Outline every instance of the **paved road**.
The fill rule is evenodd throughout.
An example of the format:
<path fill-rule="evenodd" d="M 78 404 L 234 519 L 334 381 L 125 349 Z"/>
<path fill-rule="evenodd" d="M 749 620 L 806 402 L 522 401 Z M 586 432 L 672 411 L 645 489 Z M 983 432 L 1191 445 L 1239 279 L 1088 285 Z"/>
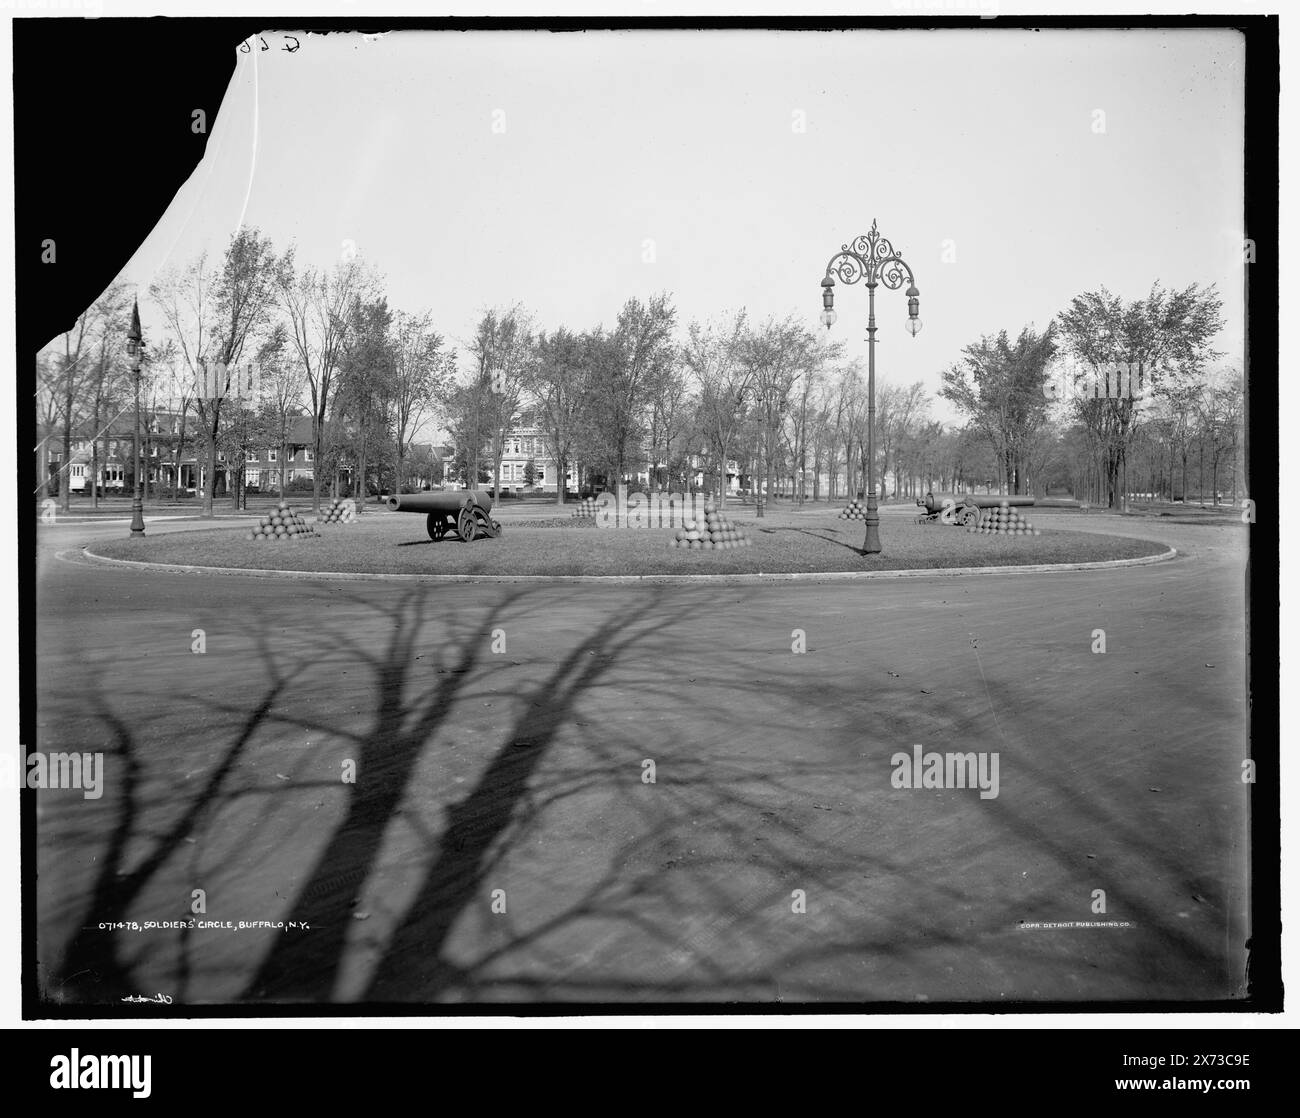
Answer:
<path fill-rule="evenodd" d="M 1125 521 L 1098 515 L 1057 520 L 1058 525 L 1164 539 L 1185 554 L 1174 562 L 1115 571 L 761 586 L 415 585 L 142 574 L 55 558 L 122 525 L 42 527 L 38 563 L 38 748 L 104 754 L 103 796 L 47 790 L 39 798 L 39 952 L 50 997 L 106 1002 L 161 991 L 180 1004 L 217 1001 L 712 1000 L 916 1001 L 1222 998 L 1244 993 L 1247 832 L 1243 529 Z M 894 755 L 927 752 L 998 755 L 997 796 L 969 788 L 894 788 Z M 195 925 L 145 930 L 145 920 Z"/>

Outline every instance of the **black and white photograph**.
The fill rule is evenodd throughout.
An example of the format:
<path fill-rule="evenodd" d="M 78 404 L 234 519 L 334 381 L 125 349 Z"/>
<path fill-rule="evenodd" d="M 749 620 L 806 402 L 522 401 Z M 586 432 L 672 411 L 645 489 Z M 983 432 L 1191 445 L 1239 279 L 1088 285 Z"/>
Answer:
<path fill-rule="evenodd" d="M 20 726 L 5 777 L 22 810 L 23 1017 L 1279 1011 L 1277 26 L 1272 17 L 1006 16 L 994 4 L 881 4 L 858 20 L 506 21 L 501 26 L 174 20 L 173 41 L 99 60 L 81 140 L 39 130 L 38 45 L 97 32 L 14 20 Z"/>

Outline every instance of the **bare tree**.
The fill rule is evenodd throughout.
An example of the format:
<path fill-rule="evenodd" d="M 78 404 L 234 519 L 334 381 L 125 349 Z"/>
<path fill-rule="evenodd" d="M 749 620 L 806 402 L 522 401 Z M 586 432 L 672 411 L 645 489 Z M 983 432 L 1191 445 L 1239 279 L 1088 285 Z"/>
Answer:
<path fill-rule="evenodd" d="M 818 340 L 795 315 L 779 320 L 771 318 L 759 328 L 748 332 L 743 344 L 743 359 L 750 372 L 747 389 L 752 396 L 761 434 L 762 473 L 765 492 L 771 498 L 775 478 L 775 458 L 779 433 L 790 405 L 790 398 L 795 382 L 816 366 L 818 355 Z M 764 503 L 758 503 L 758 516 L 764 516 Z"/>
<path fill-rule="evenodd" d="M 413 315 L 399 311 L 394 318 L 392 403 L 397 475 L 396 484 L 399 490 L 404 478 L 404 463 L 409 443 L 432 403 L 443 396 L 454 371 L 456 359 L 455 351 L 446 349 L 444 337 L 434 331 L 429 314 Z"/>
<path fill-rule="evenodd" d="M 682 361 L 693 375 L 699 390 L 698 414 L 700 425 L 717 457 L 717 495 L 720 502 L 725 496 L 726 465 L 744 418 L 744 395 L 752 376 L 752 369 L 744 360 L 744 345 L 747 329 L 747 313 L 742 309 L 724 315 L 707 323 L 692 322 L 688 329 L 688 337 L 680 352 Z"/>
<path fill-rule="evenodd" d="M 212 518 L 221 420 L 221 403 L 229 385 L 230 369 L 239 363 L 270 324 L 276 292 L 283 286 L 286 264 L 275 256 L 271 242 L 252 227 L 238 229 L 225 250 L 219 270 L 210 269 L 203 255 L 182 271 L 167 273 L 149 289 L 162 314 L 196 383 L 205 380 L 204 368 L 216 374 L 215 395 L 197 397 L 197 408 L 208 457 L 202 516 Z"/>
<path fill-rule="evenodd" d="M 657 492 L 663 489 L 662 472 L 671 468 L 673 447 L 680 441 L 689 423 L 688 409 L 689 401 L 685 376 L 679 364 L 668 366 L 649 392 L 650 419 L 649 430 L 649 442 L 652 459 L 651 466 L 652 489 Z"/>
<path fill-rule="evenodd" d="M 64 512 L 70 511 L 70 487 L 72 444 L 72 429 L 84 414 L 81 395 L 89 375 L 88 363 L 89 344 L 100 313 L 96 304 L 82 312 L 56 344 L 47 366 L 46 389 L 53 404 L 50 410 L 61 428 L 62 448 L 60 502 Z"/>
<path fill-rule="evenodd" d="M 291 248 L 286 254 L 277 277 L 277 294 L 288 321 L 290 341 L 297 353 L 310 396 L 313 442 L 313 512 L 320 514 L 321 475 L 324 471 L 327 421 L 334 396 L 334 378 L 346 339 L 350 312 L 355 300 L 369 296 L 378 281 L 366 271 L 358 258 L 342 261 L 329 272 L 308 268 L 296 274 Z"/>
<path fill-rule="evenodd" d="M 335 410 L 347 419 L 351 427 L 356 457 L 357 482 L 354 488 L 363 505 L 368 497 L 368 480 L 372 456 L 379 468 L 378 490 L 382 491 L 383 449 L 389 432 L 394 391 L 394 349 L 391 335 L 392 315 L 384 296 L 354 301 L 339 362 Z"/>

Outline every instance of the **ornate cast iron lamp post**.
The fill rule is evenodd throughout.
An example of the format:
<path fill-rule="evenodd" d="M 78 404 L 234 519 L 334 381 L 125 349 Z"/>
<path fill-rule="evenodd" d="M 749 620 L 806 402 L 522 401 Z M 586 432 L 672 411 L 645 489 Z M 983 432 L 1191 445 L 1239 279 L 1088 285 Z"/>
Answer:
<path fill-rule="evenodd" d="M 867 448 L 868 470 L 868 489 L 863 552 L 868 555 L 881 552 L 874 453 L 875 403 L 875 291 L 878 284 L 895 291 L 907 281 L 908 314 L 907 329 L 914 337 L 922 327 L 919 317 L 919 293 L 910 267 L 893 248 L 890 241 L 881 237 L 874 218 L 871 230 L 845 245 L 828 262 L 826 273 L 821 282 L 824 308 L 819 320 L 829 329 L 838 318 L 833 307 L 835 275 L 846 284 L 865 282 L 869 298 L 868 332 L 869 354 Z"/>

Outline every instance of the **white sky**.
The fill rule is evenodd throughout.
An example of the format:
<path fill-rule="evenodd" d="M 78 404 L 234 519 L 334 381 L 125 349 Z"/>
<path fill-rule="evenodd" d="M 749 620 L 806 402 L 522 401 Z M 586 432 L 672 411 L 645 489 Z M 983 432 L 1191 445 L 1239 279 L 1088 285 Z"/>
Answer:
<path fill-rule="evenodd" d="M 1047 323 L 1075 294 L 1104 284 L 1127 297 L 1141 297 L 1151 285 L 1219 284 L 1229 325 L 1218 346 L 1238 365 L 1241 353 L 1243 50 L 1235 33 L 1210 31 L 977 31 L 457 33 L 301 36 L 301 49 L 243 52 L 202 163 L 122 274 L 143 290 L 167 261 L 185 262 L 205 246 L 217 253 L 242 219 L 316 264 L 331 265 L 347 240 L 385 275 L 392 306 L 433 312 L 439 329 L 463 347 L 482 308 L 520 301 L 545 329 L 611 324 L 626 298 L 670 290 L 684 322 L 743 305 L 756 317 L 796 311 L 815 327 L 827 258 L 875 219 L 916 271 L 924 328 L 915 341 L 905 333 L 906 303 L 901 292 L 879 292 L 878 374 L 891 383 L 923 381 L 932 392 L 963 346 L 985 333 Z M 865 360 L 866 289 L 840 286 L 835 334 Z M 160 319 L 142 296 L 146 333 Z M 955 418 L 941 400 L 934 414 Z"/>

